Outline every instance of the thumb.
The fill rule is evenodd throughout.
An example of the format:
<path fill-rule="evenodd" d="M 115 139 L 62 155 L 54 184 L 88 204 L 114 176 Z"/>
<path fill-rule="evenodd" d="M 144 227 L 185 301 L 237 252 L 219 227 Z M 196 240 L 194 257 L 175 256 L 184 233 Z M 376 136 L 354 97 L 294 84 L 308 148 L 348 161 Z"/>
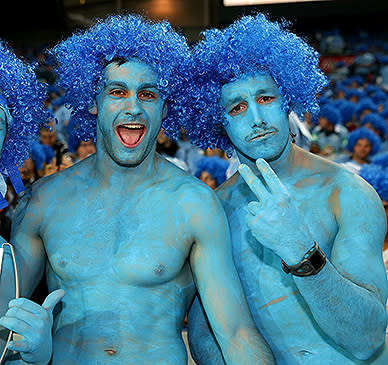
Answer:
<path fill-rule="evenodd" d="M 57 289 L 49 294 L 42 305 L 43 308 L 52 313 L 52 312 L 55 307 L 57 303 L 58 304 L 64 296 L 65 295 L 65 291 L 61 289 Z"/>

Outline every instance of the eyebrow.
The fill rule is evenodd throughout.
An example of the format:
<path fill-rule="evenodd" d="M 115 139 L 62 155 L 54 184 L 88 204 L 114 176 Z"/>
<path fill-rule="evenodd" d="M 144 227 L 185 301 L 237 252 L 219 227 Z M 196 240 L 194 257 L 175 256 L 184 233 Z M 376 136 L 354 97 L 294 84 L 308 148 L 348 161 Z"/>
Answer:
<path fill-rule="evenodd" d="M 225 106 L 229 106 L 236 103 L 240 102 L 243 98 L 244 100 L 244 96 L 240 95 L 233 97 L 233 93 L 232 95 L 232 99 L 228 100 Z M 265 94 L 269 93 L 271 94 L 275 93 L 275 90 L 273 90 L 270 88 L 263 88 L 261 89 L 257 89 L 255 92 L 255 94 Z"/>
<path fill-rule="evenodd" d="M 116 80 L 112 80 L 105 83 L 105 87 L 109 87 L 116 86 L 121 87 L 126 89 L 127 87 L 127 86 L 124 82 Z M 158 87 L 156 83 L 143 83 L 139 85 L 139 89 L 152 89 L 152 88 L 160 90 L 158 88 Z"/>

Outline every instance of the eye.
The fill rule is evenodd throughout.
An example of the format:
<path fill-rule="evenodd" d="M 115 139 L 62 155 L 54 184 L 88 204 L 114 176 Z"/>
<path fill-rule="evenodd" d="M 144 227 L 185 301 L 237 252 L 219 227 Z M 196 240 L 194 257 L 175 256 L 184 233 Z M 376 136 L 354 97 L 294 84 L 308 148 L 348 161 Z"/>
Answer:
<path fill-rule="evenodd" d="M 125 97 L 126 93 L 124 90 L 120 89 L 113 89 L 109 91 L 109 95 L 111 95 L 117 97 Z"/>
<path fill-rule="evenodd" d="M 257 98 L 257 102 L 260 104 L 270 104 L 275 98 L 276 97 L 268 96 L 262 96 Z"/>
<path fill-rule="evenodd" d="M 157 94 L 151 91 L 147 90 L 143 90 L 138 93 L 138 99 L 142 101 L 148 101 L 153 100 L 157 98 Z"/>
<path fill-rule="evenodd" d="M 234 116 L 239 114 L 247 110 L 248 108 L 248 104 L 245 102 L 241 102 L 233 107 L 228 113 L 230 116 Z"/>

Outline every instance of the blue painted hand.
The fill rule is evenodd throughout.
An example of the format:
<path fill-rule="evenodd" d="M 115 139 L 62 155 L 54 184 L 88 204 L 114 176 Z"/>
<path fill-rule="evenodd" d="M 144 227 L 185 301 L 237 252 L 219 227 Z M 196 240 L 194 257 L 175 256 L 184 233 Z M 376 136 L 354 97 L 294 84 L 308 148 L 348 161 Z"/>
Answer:
<path fill-rule="evenodd" d="M 42 365 L 48 364 L 51 358 L 52 352 L 52 335 L 51 333 L 53 321 L 53 317 L 52 312 L 55 307 L 61 300 L 65 294 L 64 290 L 58 289 L 49 294 L 42 305 L 37 304 L 28 299 L 24 298 L 13 299 L 9 303 L 9 308 L 5 315 L 0 318 L 0 325 L 19 334 L 8 344 L 8 349 L 19 352 L 24 362 Z"/>
<path fill-rule="evenodd" d="M 256 159 L 256 165 L 262 178 L 257 177 L 247 165 L 243 164 L 239 165 L 239 172 L 253 193 L 257 197 L 258 201 L 253 201 L 248 204 L 248 212 L 246 219 L 247 224 L 252 234 L 260 243 L 273 251 L 288 264 L 292 265 L 297 263 L 301 260 L 303 255 L 313 245 L 313 239 L 308 227 L 305 223 L 294 198 L 289 193 L 278 177 L 268 164 L 264 159 Z"/>

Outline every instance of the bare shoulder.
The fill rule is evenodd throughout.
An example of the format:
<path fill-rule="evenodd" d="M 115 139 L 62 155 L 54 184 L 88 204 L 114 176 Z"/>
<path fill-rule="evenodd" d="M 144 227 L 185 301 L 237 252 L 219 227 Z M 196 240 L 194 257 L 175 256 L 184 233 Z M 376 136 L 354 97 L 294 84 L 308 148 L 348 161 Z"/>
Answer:
<path fill-rule="evenodd" d="M 42 178 L 33 184 L 32 189 L 32 202 L 37 201 L 42 202 L 47 199 L 51 201 L 56 200 L 62 196 L 69 198 L 70 197 L 74 194 L 76 190 L 79 190 L 82 186 L 86 184 L 91 175 L 91 171 L 90 160 L 86 159 L 77 163 L 70 167 L 63 170 Z"/>

